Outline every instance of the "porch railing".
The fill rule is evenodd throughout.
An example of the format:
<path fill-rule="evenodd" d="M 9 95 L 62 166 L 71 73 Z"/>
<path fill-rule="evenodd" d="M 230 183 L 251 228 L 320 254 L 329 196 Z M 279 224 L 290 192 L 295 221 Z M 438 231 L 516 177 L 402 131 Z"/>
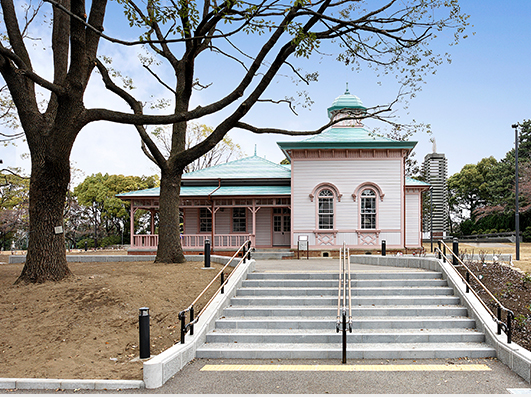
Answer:
<path fill-rule="evenodd" d="M 158 245 L 158 235 L 133 235 L 133 242 L 132 246 L 138 248 L 156 248 Z"/>
<path fill-rule="evenodd" d="M 245 242 L 249 240 L 253 241 L 253 236 L 249 234 L 218 234 L 214 236 L 214 243 L 212 244 L 212 248 L 240 248 Z M 181 243 L 183 248 L 203 248 L 206 239 L 211 240 L 212 236 L 209 234 L 186 234 L 181 236 Z M 133 247 L 138 248 L 152 248 L 156 249 L 158 245 L 158 235 L 133 235 Z"/>

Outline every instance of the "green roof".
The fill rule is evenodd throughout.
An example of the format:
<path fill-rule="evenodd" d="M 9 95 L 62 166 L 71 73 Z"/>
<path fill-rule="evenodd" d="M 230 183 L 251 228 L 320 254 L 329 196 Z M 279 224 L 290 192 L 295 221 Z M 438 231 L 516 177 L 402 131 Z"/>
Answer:
<path fill-rule="evenodd" d="M 291 195 L 291 190 L 290 182 L 291 178 L 291 165 L 280 165 L 255 155 L 241 159 L 185 174 L 182 179 L 181 197 L 208 196 L 246 196 Z M 160 193 L 159 188 L 153 188 L 120 194 L 116 196 L 125 199 L 136 197 L 158 197 Z M 217 183 L 221 179 L 221 188 Z"/>
<path fill-rule="evenodd" d="M 304 140 L 295 142 L 277 142 L 277 144 L 283 151 L 287 155 L 286 151 L 292 149 L 349 149 L 353 148 L 358 149 L 405 149 L 412 150 L 418 142 L 412 141 L 400 141 L 372 134 L 366 129 L 362 127 L 331 127 L 318 135 L 312 136 Z"/>
<path fill-rule="evenodd" d="M 236 196 L 268 196 L 272 195 L 276 196 L 281 195 L 291 195 L 291 186 L 264 186 L 257 185 L 253 186 L 221 186 L 218 190 L 218 186 L 182 186 L 180 196 L 183 197 L 206 197 L 210 195 L 215 197 Z M 159 188 L 152 188 L 143 190 L 124 193 L 117 195 L 118 198 L 126 199 L 145 197 L 159 197 L 160 192 Z"/>
<path fill-rule="evenodd" d="M 332 104 L 328 109 L 328 117 L 331 118 L 334 111 L 344 109 L 359 109 L 365 111 L 366 109 L 361 100 L 357 96 L 350 94 L 347 86 L 346 93 L 336 98 Z"/>
<path fill-rule="evenodd" d="M 430 187 L 431 185 L 431 184 L 421 181 L 417 180 L 413 178 L 405 176 L 405 185 L 408 186 L 415 186 Z"/>
<path fill-rule="evenodd" d="M 183 175 L 183 180 L 202 179 L 265 179 L 291 178 L 291 168 L 275 163 L 255 155 L 241 159 L 218 165 L 192 172 Z"/>

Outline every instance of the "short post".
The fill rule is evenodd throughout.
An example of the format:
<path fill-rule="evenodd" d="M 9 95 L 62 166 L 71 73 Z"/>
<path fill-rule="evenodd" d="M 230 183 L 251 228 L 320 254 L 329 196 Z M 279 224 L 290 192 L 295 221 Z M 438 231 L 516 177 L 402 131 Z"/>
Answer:
<path fill-rule="evenodd" d="M 457 238 L 454 238 L 453 242 L 453 246 L 452 250 L 454 255 L 453 256 L 453 265 L 456 266 L 458 265 L 459 247 L 459 243 Z"/>
<path fill-rule="evenodd" d="M 251 260 L 251 242 L 249 239 L 248 244 L 248 250 L 247 248 L 248 254 L 248 259 Z"/>
<path fill-rule="evenodd" d="M 194 333 L 194 308 L 192 305 L 190 308 L 190 335 L 192 336 Z"/>
<path fill-rule="evenodd" d="M 443 262 L 446 263 L 446 245 L 443 245 Z"/>
<path fill-rule="evenodd" d="M 347 337 L 346 316 L 346 309 L 343 308 L 342 313 L 342 362 L 344 365 L 347 361 Z"/>
<path fill-rule="evenodd" d="M 467 270 L 466 275 L 466 293 L 469 293 L 470 291 L 469 285 L 470 279 L 470 274 Z"/>
<path fill-rule="evenodd" d="M 210 268 L 210 241 L 207 239 L 205 239 L 204 246 L 204 262 L 205 268 Z"/>
<path fill-rule="evenodd" d="M 86 240 L 84 243 L 84 248 L 86 252 L 88 248 L 88 243 Z"/>
<path fill-rule="evenodd" d="M 511 344 L 512 340 L 512 322 L 514 315 L 511 311 L 508 311 L 507 314 L 507 343 L 510 344 Z"/>
<path fill-rule="evenodd" d="M 381 249 L 382 256 L 386 256 L 386 240 L 382 240 Z"/>
<path fill-rule="evenodd" d="M 186 319 L 186 311 L 183 311 L 179 313 L 178 317 L 180 321 L 181 325 L 181 336 L 180 340 L 181 344 L 184 344 L 185 343 L 186 325 L 185 323 Z"/>
<path fill-rule="evenodd" d="M 245 243 L 242 248 L 242 256 L 244 263 L 246 260 L 247 246 Z"/>
<path fill-rule="evenodd" d="M 139 341 L 140 359 L 145 359 L 150 357 L 150 325 L 149 308 L 145 307 L 139 308 Z"/>
<path fill-rule="evenodd" d="M 497 334 L 499 335 L 501 334 L 502 326 L 502 309 L 500 305 L 498 305 L 497 308 L 497 320 L 498 318 L 497 325 Z"/>
<path fill-rule="evenodd" d="M 224 274 L 225 273 L 221 272 L 221 294 L 224 294 L 224 282 L 225 282 L 224 278 Z"/>
<path fill-rule="evenodd" d="M 438 244 L 438 259 L 441 259 L 441 242 L 439 239 Z"/>

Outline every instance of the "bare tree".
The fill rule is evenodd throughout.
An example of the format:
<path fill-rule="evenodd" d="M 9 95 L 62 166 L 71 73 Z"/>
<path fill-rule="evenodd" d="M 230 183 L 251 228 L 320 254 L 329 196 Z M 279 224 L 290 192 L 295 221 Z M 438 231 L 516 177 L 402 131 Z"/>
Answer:
<path fill-rule="evenodd" d="M 236 143 L 227 135 L 214 147 L 214 148 L 185 167 L 184 172 L 188 173 L 209 167 L 235 159 L 239 159 L 245 155 L 240 145 Z M 213 132 L 213 128 L 203 124 L 191 123 L 188 126 L 186 138 L 186 149 L 193 147 L 209 136 Z M 156 136 L 157 140 L 162 146 L 164 156 L 168 158 L 171 152 L 172 136 L 171 129 L 164 127 L 155 130 L 152 134 Z"/>
<path fill-rule="evenodd" d="M 172 95 L 175 114 L 182 114 L 186 119 L 173 124 L 169 158 L 164 156 L 143 126 L 136 126 L 143 142 L 144 152 L 161 168 L 159 243 L 156 262 L 183 262 L 184 258 L 179 239 L 179 200 L 181 177 L 187 166 L 216 146 L 231 129 L 238 128 L 257 133 L 275 133 L 293 135 L 317 134 L 327 128 L 331 123 L 313 131 L 291 131 L 253 126 L 243 120 L 257 103 L 264 102 L 273 104 L 286 103 L 293 109 L 293 98 L 278 100 L 268 97 L 266 91 L 275 77 L 282 73 L 291 74 L 298 82 L 309 83 L 317 78 L 317 73 L 303 73 L 291 63 L 290 58 L 308 57 L 319 51 L 320 46 L 330 43 L 341 51 L 338 60 L 357 68 L 369 64 L 385 73 L 394 73 L 403 87 L 399 96 L 416 89 L 424 74 L 432 72 L 445 56 L 433 54 L 427 45 L 438 30 L 453 29 L 457 41 L 467 23 L 467 17 L 461 13 L 458 1 L 404 1 L 390 0 L 383 2 L 352 0 L 299 0 L 292 2 L 265 0 L 255 2 L 213 1 L 205 0 L 201 7 L 193 2 L 180 2 L 162 3 L 155 0 L 148 0 L 145 7 L 133 0 L 123 1 L 131 24 L 145 29 L 141 39 L 155 55 L 166 60 L 175 76 L 174 81 L 166 82 L 149 61 L 144 64 L 156 81 L 163 85 Z M 227 73 L 222 73 L 221 79 L 236 76 L 232 90 L 219 100 L 191 109 L 190 104 L 194 88 L 208 86 L 195 75 L 198 62 L 208 62 L 215 70 L 216 60 L 225 58 L 233 61 L 235 66 Z M 206 138 L 191 147 L 186 147 L 187 124 L 189 120 L 224 111 L 223 119 Z M 107 75 L 106 82 L 108 88 L 126 100 L 135 113 L 142 113 L 142 107 L 130 94 L 116 85 Z M 353 114 L 351 118 L 370 117 L 380 118 L 391 109 L 391 105 L 373 107 L 365 115 Z M 104 66 L 99 64 L 100 72 L 106 77 Z M 205 53 L 218 57 L 207 58 Z M 220 74 L 212 69 L 212 76 Z"/>
<path fill-rule="evenodd" d="M 31 165 L 29 246 L 26 263 L 18 282 L 39 282 L 62 279 L 70 274 L 66 261 L 63 227 L 63 209 L 70 176 L 70 155 L 74 142 L 83 127 L 95 121 L 107 121 L 135 125 L 145 145 L 145 150 L 161 169 L 160 240 L 157 261 L 180 262 L 184 260 L 178 238 L 179 218 L 178 210 L 181 176 L 186 166 L 215 147 L 232 128 L 242 128 L 256 133 L 313 134 L 323 130 L 297 132 L 252 126 L 243 119 L 258 102 L 268 101 L 266 90 L 282 68 L 308 83 L 314 75 L 302 73 L 287 61 L 291 57 L 309 57 L 325 41 L 335 42 L 341 50 L 339 61 L 359 66 L 367 62 L 398 75 L 403 86 L 414 87 L 424 73 L 431 72 L 443 58 L 432 53 L 427 44 L 441 30 L 452 29 L 457 41 L 467 23 L 456 0 L 387 0 L 384 4 L 358 0 L 298 0 L 292 3 L 275 0 L 253 2 L 228 0 L 221 2 L 205 0 L 200 4 L 182 0 L 164 3 L 148 0 L 144 9 L 131 0 L 122 0 L 130 26 L 144 30 L 140 40 L 128 41 L 103 34 L 107 0 L 92 0 L 89 10 L 83 0 L 45 0 L 44 5 L 28 6 L 20 12 L 13 0 L 1 0 L 4 33 L 0 37 L 0 73 L 8 89 L 30 149 Z M 174 107 L 171 115 L 145 115 L 141 103 L 113 82 L 105 66 L 97 59 L 101 39 L 120 46 L 146 45 L 157 57 L 167 61 L 176 79 L 168 84 L 146 63 L 146 70 L 171 93 Z M 234 61 L 241 71 L 232 89 L 218 100 L 190 109 L 193 88 L 207 86 L 196 79 L 196 64 L 206 52 Z M 50 29 L 51 65 L 35 69 L 28 43 L 28 25 L 49 11 L 48 4 L 52 4 L 51 23 L 41 25 Z M 102 108 L 86 108 L 86 89 L 96 66 L 106 86 L 127 101 L 133 112 L 123 112 Z M 224 118 L 207 138 L 186 150 L 187 123 L 218 112 L 225 112 Z M 166 159 L 143 126 L 155 124 L 172 124 L 172 144 L 170 156 Z M 371 109 L 368 115 L 378 115 L 390 107 Z M 38 100 L 38 93 L 46 94 L 44 103 Z M 45 69 L 53 71 L 49 77 Z"/>

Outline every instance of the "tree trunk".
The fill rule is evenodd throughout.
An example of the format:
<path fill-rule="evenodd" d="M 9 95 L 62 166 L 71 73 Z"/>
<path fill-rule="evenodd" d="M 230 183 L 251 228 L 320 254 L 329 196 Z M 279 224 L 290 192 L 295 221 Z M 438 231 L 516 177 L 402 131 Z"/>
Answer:
<path fill-rule="evenodd" d="M 180 194 L 180 188 L 182 175 L 182 171 L 170 171 L 162 169 L 161 176 L 159 210 L 159 238 L 157 254 L 155 261 L 157 263 L 182 263 L 186 262 L 180 240 L 180 218 L 179 214 Z"/>
<path fill-rule="evenodd" d="M 63 150 L 58 150 L 56 145 L 53 151 L 47 150 L 48 145 L 45 138 L 38 149 L 32 151 L 32 168 L 29 195 L 29 241 L 26 262 L 21 274 L 15 283 L 42 283 L 46 281 L 58 281 L 64 279 L 72 274 L 67 265 L 63 224 L 63 213 L 66 194 L 70 177 L 70 169 L 68 144 L 63 145 Z"/>

